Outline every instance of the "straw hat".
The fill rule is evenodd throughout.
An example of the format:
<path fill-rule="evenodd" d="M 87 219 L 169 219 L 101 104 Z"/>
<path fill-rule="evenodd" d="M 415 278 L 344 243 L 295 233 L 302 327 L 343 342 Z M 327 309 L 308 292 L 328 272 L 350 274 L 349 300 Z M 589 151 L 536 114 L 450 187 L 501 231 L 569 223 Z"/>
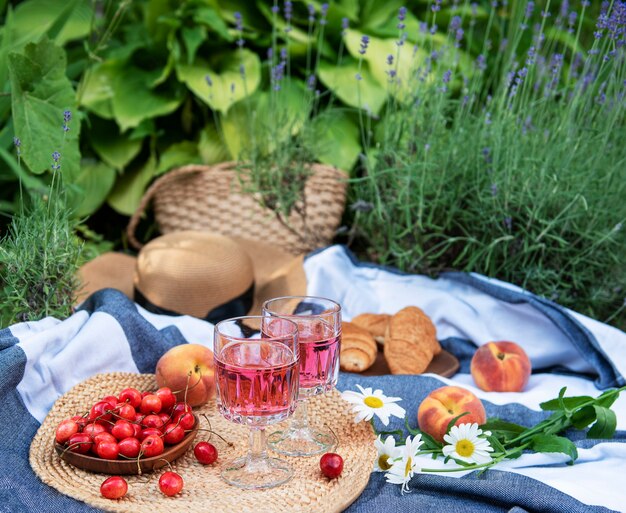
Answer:
<path fill-rule="evenodd" d="M 152 240 L 141 249 L 137 257 L 116 253 L 106 253 L 87 263 L 78 272 L 83 285 L 79 301 L 101 288 L 112 287 L 120 290 L 150 311 L 169 315 L 189 315 L 214 322 L 230 317 L 260 312 L 263 301 L 278 296 L 302 294 L 306 293 L 306 279 L 303 267 L 303 256 L 295 256 L 266 243 L 196 231 L 180 231 L 163 235 Z"/>

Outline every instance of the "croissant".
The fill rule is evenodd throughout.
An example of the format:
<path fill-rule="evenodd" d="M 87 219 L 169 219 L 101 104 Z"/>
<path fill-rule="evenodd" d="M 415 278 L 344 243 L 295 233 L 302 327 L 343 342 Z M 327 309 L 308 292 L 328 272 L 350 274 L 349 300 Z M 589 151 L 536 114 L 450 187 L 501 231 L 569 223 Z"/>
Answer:
<path fill-rule="evenodd" d="M 342 370 L 350 372 L 361 372 L 369 368 L 376 360 L 377 350 L 376 342 L 371 334 L 366 330 L 350 322 L 342 322 L 342 336 L 340 354 L 340 366 Z"/>
<path fill-rule="evenodd" d="M 383 344 L 385 335 L 389 321 L 391 317 L 389 314 L 380 314 L 364 313 L 353 318 L 351 322 L 365 329 L 370 332 L 378 343 Z"/>
<path fill-rule="evenodd" d="M 411 306 L 401 310 L 391 317 L 388 326 L 384 346 L 384 355 L 392 374 L 419 374 L 425 371 L 434 356 L 441 351 L 441 347 L 436 337 L 436 328 L 428 316 L 419 308 Z"/>

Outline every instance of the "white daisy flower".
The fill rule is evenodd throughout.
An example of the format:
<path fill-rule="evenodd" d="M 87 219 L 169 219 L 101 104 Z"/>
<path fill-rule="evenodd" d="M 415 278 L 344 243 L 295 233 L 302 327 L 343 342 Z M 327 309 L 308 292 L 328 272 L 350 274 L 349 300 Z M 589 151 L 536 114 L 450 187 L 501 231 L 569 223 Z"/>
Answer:
<path fill-rule="evenodd" d="M 378 417 L 386 427 L 389 423 L 389 417 L 392 415 L 401 419 L 405 417 L 405 410 L 395 403 L 401 400 L 401 398 L 391 397 L 386 397 L 381 390 L 372 391 L 372 388 L 364 388 L 359 385 L 355 385 L 362 392 L 346 391 L 341 394 L 342 399 L 354 404 L 352 411 L 356 413 L 355 423 L 365 420 L 369 421 L 375 413 Z"/>
<path fill-rule="evenodd" d="M 484 436 L 489 436 L 489 432 L 484 433 L 478 427 L 477 423 L 467 423 L 457 426 L 453 426 L 448 434 L 444 435 L 444 440 L 448 445 L 443 446 L 443 455 L 469 463 L 483 464 L 491 461 L 491 457 L 488 453 L 494 451 Z"/>
<path fill-rule="evenodd" d="M 401 457 L 393 462 L 391 467 L 386 474 L 386 479 L 389 483 L 402 485 L 401 493 L 409 492 L 409 483 L 415 473 L 421 471 L 416 462 L 417 454 L 422 444 L 421 435 L 416 435 L 412 441 L 410 436 L 407 437 L 405 446 L 402 449 Z"/>
<path fill-rule="evenodd" d="M 374 444 L 378 452 L 378 457 L 375 463 L 374 471 L 383 472 L 389 470 L 393 464 L 393 460 L 400 457 L 401 453 L 401 447 L 396 447 L 394 436 L 389 435 L 383 444 L 380 434 L 375 441 Z"/>

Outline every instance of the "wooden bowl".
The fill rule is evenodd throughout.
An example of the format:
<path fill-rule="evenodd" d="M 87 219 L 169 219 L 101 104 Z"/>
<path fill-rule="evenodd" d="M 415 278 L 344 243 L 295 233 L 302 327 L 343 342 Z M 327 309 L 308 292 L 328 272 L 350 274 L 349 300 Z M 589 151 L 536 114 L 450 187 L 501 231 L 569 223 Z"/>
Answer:
<path fill-rule="evenodd" d="M 54 442 L 54 446 L 61 459 L 78 468 L 89 471 L 99 473 L 119 475 L 142 474 L 147 472 L 151 472 L 167 465 L 168 462 L 172 462 L 184 454 L 192 443 L 197 433 L 199 426 L 198 416 L 194 415 L 195 421 L 194 425 L 181 442 L 172 446 L 166 446 L 164 452 L 157 456 L 147 458 L 116 460 L 107 460 L 85 454 L 81 454 L 66 450 L 66 447 Z"/>

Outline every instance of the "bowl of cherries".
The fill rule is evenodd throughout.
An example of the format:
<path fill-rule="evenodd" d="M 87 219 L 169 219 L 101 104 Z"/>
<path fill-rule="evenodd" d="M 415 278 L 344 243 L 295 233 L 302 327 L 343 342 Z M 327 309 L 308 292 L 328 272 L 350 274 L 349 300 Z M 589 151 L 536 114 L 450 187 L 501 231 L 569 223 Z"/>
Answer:
<path fill-rule="evenodd" d="M 187 403 L 178 401 L 170 388 L 162 387 L 155 391 L 140 391 L 134 388 L 125 388 L 117 396 L 107 395 L 90 406 L 89 411 L 61 421 L 56 430 L 54 443 L 56 451 L 63 460 L 81 469 L 108 474 L 140 474 L 161 468 L 185 453 L 193 441 L 198 431 L 198 420 Z"/>

